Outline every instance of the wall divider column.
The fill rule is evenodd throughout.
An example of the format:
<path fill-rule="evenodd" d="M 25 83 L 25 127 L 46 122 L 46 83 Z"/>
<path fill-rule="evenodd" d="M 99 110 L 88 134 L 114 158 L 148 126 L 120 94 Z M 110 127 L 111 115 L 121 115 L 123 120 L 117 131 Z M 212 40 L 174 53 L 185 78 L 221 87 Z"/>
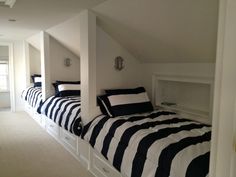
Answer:
<path fill-rule="evenodd" d="M 40 33 L 40 37 L 41 55 L 41 66 L 42 84 L 42 98 L 44 102 L 50 95 L 51 93 L 51 81 L 50 64 L 50 50 L 49 46 L 50 38 L 49 34 L 43 31 Z"/>
<path fill-rule="evenodd" d="M 98 108 L 96 102 L 96 96 L 97 92 L 96 83 L 96 15 L 90 11 L 88 10 L 83 10 L 85 11 L 81 12 L 79 17 L 80 19 L 80 50 L 81 72 L 81 113 L 82 119 L 84 123 L 88 123 L 93 117 L 97 115 L 99 109 Z"/>

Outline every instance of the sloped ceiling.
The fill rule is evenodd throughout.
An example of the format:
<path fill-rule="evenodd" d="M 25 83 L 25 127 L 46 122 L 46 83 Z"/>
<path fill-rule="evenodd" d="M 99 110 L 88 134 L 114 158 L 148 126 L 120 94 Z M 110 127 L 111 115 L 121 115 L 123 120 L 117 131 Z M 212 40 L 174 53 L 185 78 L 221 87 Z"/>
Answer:
<path fill-rule="evenodd" d="M 79 57 L 79 43 L 80 39 L 79 32 L 79 17 L 78 15 L 65 21 L 61 23 L 46 30 L 47 33 L 53 38 L 73 53 Z M 38 33 L 26 39 L 26 41 L 36 48 L 36 49 L 41 50 L 40 47 L 40 33 Z"/>
<path fill-rule="evenodd" d="M 40 51 L 41 51 L 40 38 L 40 33 L 38 33 L 26 39 L 27 42 Z"/>
<path fill-rule="evenodd" d="M 0 32 L 0 40 L 21 40 L 26 38 L 37 33 L 42 30 L 45 30 L 62 22 L 74 16 L 83 10 L 91 8 L 106 0 L 16 0 L 15 5 L 11 8 L 0 7 L 0 25 L 1 23 Z M 15 18 L 16 22 L 11 22 L 7 20 Z"/>
<path fill-rule="evenodd" d="M 98 22 L 100 26 L 121 44 L 125 47 L 135 56 L 140 60 L 144 62 L 215 62 L 216 47 L 218 12 L 218 0 L 197 0 L 193 1 L 189 0 L 109 0 L 93 8 L 94 12 L 98 15 Z"/>
<path fill-rule="evenodd" d="M 79 17 L 78 15 L 66 21 L 46 30 L 51 36 L 67 48 L 72 52 L 79 57 L 80 55 L 79 50 L 80 46 L 80 40 L 79 29 L 80 31 L 79 22 Z"/>

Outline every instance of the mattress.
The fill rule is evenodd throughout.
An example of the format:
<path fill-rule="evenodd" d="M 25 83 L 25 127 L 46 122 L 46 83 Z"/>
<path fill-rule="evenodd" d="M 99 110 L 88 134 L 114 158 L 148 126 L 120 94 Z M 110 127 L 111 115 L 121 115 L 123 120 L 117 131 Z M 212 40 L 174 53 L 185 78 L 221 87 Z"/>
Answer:
<path fill-rule="evenodd" d="M 157 110 L 149 113 L 124 116 L 112 118 L 102 115 L 98 116 L 84 127 L 81 137 L 89 142 L 94 149 L 102 154 L 108 161 L 112 165 L 125 176 L 132 177 L 204 177 L 208 175 L 209 167 L 210 144 L 211 134 L 211 126 L 183 118 L 173 112 Z"/>
<path fill-rule="evenodd" d="M 42 114 L 46 116 L 50 119 L 52 120 L 61 127 L 75 135 L 79 136 L 81 133 L 82 128 L 81 121 L 81 113 L 80 115 L 81 109 L 81 104 L 80 97 L 58 97 L 52 96 L 47 99 L 41 106 L 38 110 L 38 113 Z"/>
<path fill-rule="evenodd" d="M 24 99 L 34 110 L 37 110 L 40 106 L 42 103 L 42 92 L 41 88 L 37 87 L 29 87 L 24 90 L 23 91 L 21 96 L 23 100 Z"/>

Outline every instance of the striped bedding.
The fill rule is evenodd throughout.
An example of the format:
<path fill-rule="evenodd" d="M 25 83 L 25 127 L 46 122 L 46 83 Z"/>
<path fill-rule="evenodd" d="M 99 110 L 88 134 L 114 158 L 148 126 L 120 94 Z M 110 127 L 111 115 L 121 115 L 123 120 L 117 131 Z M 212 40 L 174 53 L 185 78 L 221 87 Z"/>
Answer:
<path fill-rule="evenodd" d="M 80 112 L 81 106 L 80 97 L 58 97 L 52 96 L 47 99 L 38 110 L 38 112 L 46 116 L 51 119 L 60 126 L 70 132 L 74 134 L 79 136 L 81 133 L 82 128 L 81 123 L 81 119 Z"/>
<path fill-rule="evenodd" d="M 82 134 L 82 138 L 89 142 L 94 149 L 99 152 L 119 171 L 125 176 L 130 177 L 205 177 L 208 175 L 209 167 L 210 142 L 211 136 L 211 127 L 207 125 L 181 118 L 176 113 L 161 110 L 157 110 L 150 113 L 110 118 L 103 115 L 99 116 L 85 126 Z"/>
<path fill-rule="evenodd" d="M 37 110 L 40 106 L 42 103 L 42 92 L 41 88 L 37 87 L 30 87 L 24 90 L 23 91 L 21 97 L 35 110 Z"/>

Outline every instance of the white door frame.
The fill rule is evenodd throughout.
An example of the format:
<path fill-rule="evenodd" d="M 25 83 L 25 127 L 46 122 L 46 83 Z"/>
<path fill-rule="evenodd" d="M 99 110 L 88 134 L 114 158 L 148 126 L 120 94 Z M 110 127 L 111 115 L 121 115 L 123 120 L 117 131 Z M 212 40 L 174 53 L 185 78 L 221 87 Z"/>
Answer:
<path fill-rule="evenodd" d="M 0 42 L 0 46 L 6 46 L 8 47 L 9 57 L 9 83 L 10 89 L 9 87 L 10 93 L 10 97 L 11 107 L 11 111 L 14 112 L 15 112 L 15 91 L 14 87 L 15 89 L 14 82 L 14 61 L 13 56 L 14 58 L 13 51 L 13 43 L 9 42 Z"/>
<path fill-rule="evenodd" d="M 219 15 L 218 32 L 217 47 L 216 66 L 215 77 L 214 100 L 213 111 L 212 134 L 211 148 L 210 167 L 210 177 L 217 177 L 223 175 L 217 172 L 223 173 L 225 177 L 233 176 L 232 172 L 235 173 L 229 168 L 233 166 L 231 157 L 223 153 L 220 148 L 220 144 L 219 140 L 223 138 L 230 138 L 230 143 L 226 144 L 227 148 L 233 150 L 233 142 L 231 142 L 231 138 L 222 129 L 220 122 L 224 121 L 224 117 L 221 116 L 222 112 L 221 105 L 223 98 L 224 93 L 222 92 L 226 86 L 223 83 L 223 73 L 228 69 L 224 66 L 226 61 L 229 59 L 226 52 L 229 46 L 225 46 L 229 41 L 229 36 L 226 40 L 226 32 L 229 32 L 229 26 L 232 22 L 232 15 L 230 18 L 229 14 L 233 15 L 232 14 L 232 10 L 235 9 L 235 4 L 233 4 L 231 0 L 219 0 Z M 235 117 L 231 116 L 227 117 L 228 121 L 227 124 L 232 125 Z M 229 171 L 223 170 L 216 167 L 221 167 L 222 163 L 230 169 Z M 233 126 L 228 126 L 228 131 L 233 130 Z M 235 35 L 233 35 L 231 39 L 235 39 Z M 229 150 L 228 153 L 232 153 Z M 235 94 L 231 96 L 234 97 Z M 231 170 L 231 175 L 229 174 Z M 223 112 L 225 111 L 223 108 Z"/>

